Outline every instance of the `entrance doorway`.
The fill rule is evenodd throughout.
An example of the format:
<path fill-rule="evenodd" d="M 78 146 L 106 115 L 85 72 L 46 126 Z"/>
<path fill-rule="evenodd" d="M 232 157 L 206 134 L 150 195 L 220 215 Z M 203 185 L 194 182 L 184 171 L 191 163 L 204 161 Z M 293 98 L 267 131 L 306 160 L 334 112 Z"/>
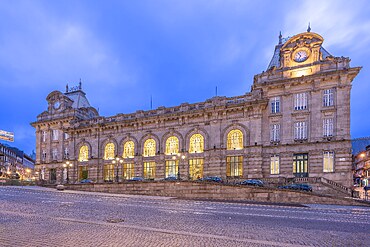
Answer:
<path fill-rule="evenodd" d="M 294 154 L 293 159 L 293 175 L 296 177 L 308 177 L 308 154 L 306 153 L 302 154 Z"/>

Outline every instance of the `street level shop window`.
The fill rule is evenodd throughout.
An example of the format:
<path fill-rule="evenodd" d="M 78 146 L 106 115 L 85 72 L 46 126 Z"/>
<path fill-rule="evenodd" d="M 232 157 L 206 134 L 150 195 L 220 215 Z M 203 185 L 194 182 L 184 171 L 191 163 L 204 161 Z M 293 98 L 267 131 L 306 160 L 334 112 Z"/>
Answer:
<path fill-rule="evenodd" d="M 242 176 L 243 166 L 243 157 L 241 156 L 227 156 L 226 161 L 226 176 L 229 177 L 240 177 Z"/>
<path fill-rule="evenodd" d="M 151 162 L 144 162 L 144 178 L 147 179 L 154 179 L 155 177 L 155 175 L 156 165 L 154 161 L 149 161 Z"/>

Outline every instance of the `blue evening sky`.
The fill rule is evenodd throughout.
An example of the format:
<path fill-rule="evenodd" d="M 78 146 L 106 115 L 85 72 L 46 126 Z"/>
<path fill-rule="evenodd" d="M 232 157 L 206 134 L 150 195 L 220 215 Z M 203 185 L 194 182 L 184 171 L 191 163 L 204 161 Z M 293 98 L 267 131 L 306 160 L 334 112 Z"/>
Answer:
<path fill-rule="evenodd" d="M 71 86 L 77 85 L 80 78 L 91 105 L 99 109 L 100 115 L 109 116 L 119 113 L 130 113 L 140 109 L 149 110 L 151 94 L 153 99 L 153 109 L 162 106 L 170 107 L 186 102 L 193 103 L 203 101 L 214 96 L 216 85 L 220 96 L 235 96 L 249 92 L 254 75 L 266 69 L 278 40 L 279 30 L 285 37 L 306 31 L 309 21 L 313 31 L 325 37 L 324 46 L 332 55 L 351 57 L 351 66 L 363 66 L 362 70 L 353 83 L 351 102 L 351 138 L 369 136 L 370 104 L 370 4 L 366 1 L 315 0 L 305 1 L 266 1 L 228 0 L 222 1 L 200 0 L 103 1 L 32 1 L 2 0 L 0 4 L 0 129 L 15 132 L 15 142 L 10 144 L 30 153 L 35 147 L 35 131 L 30 125 L 47 106 L 45 97 L 53 90 L 64 91 L 67 83 Z"/>

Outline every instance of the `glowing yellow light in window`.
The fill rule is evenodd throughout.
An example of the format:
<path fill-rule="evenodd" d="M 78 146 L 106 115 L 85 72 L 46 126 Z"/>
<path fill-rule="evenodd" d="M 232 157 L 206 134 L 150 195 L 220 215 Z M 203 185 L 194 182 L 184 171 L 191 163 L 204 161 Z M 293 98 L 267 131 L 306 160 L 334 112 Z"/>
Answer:
<path fill-rule="evenodd" d="M 200 153 L 204 152 L 204 137 L 200 134 L 195 134 L 191 136 L 190 141 L 189 153 Z"/>
<path fill-rule="evenodd" d="M 243 134 L 240 130 L 236 129 L 234 129 L 229 132 L 227 136 L 227 150 L 239 150 L 243 149 Z"/>
<path fill-rule="evenodd" d="M 177 137 L 175 136 L 170 136 L 166 141 L 166 153 L 167 155 L 176 154 L 179 152 L 179 141 Z"/>
<path fill-rule="evenodd" d="M 88 148 L 86 145 L 82 145 L 84 146 L 81 146 L 79 152 L 78 161 L 82 162 L 84 161 L 88 161 L 88 157 L 89 153 Z"/>
<path fill-rule="evenodd" d="M 127 141 L 126 143 L 125 141 L 124 147 L 123 158 L 134 158 L 135 149 L 135 145 L 133 141 Z"/>
<path fill-rule="evenodd" d="M 156 150 L 156 143 L 154 139 L 149 139 L 145 141 L 144 145 L 144 149 L 143 156 L 146 157 L 155 156 Z"/>
<path fill-rule="evenodd" d="M 114 143 L 108 143 L 105 147 L 104 155 L 104 159 L 109 160 L 114 159 L 115 153 L 115 147 Z"/>

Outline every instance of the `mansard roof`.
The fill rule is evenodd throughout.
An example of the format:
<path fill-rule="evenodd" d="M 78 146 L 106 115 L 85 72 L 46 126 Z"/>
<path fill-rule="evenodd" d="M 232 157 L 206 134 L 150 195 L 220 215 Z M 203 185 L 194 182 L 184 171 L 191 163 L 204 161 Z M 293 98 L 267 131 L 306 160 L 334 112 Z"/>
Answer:
<path fill-rule="evenodd" d="M 70 99 L 73 101 L 72 108 L 78 109 L 79 108 L 86 108 L 91 107 L 91 106 L 87 98 L 85 93 L 82 90 L 82 84 L 80 80 L 79 86 L 68 88 L 68 84 L 67 83 L 65 95 Z"/>

